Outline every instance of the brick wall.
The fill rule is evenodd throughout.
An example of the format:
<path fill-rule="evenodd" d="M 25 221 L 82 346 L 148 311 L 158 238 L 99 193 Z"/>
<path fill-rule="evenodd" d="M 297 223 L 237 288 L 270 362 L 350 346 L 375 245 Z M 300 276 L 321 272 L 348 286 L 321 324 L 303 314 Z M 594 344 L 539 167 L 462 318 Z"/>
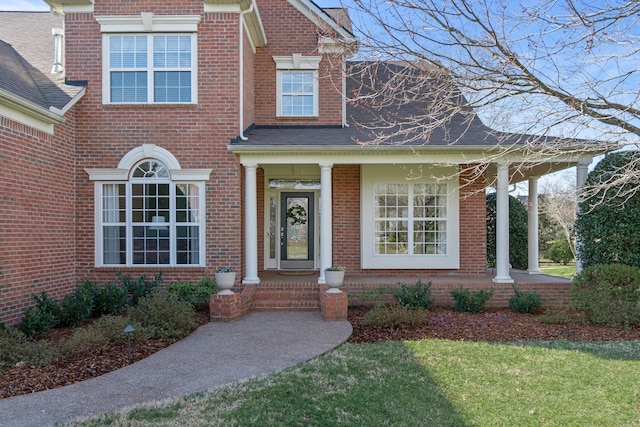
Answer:
<path fill-rule="evenodd" d="M 449 278 L 422 276 L 423 283 L 432 282 L 431 293 L 435 306 L 450 307 L 452 302 L 451 290 L 461 288 L 475 290 L 494 288 L 494 292 L 491 298 L 486 304 L 486 308 L 504 308 L 509 307 L 509 300 L 514 294 L 511 284 L 493 283 L 488 275 L 484 281 L 477 280 L 477 278 L 461 277 L 458 282 Z M 570 306 L 571 282 L 560 279 L 556 281 L 536 282 L 534 281 L 517 283 L 518 290 L 528 292 L 534 291 L 541 295 L 544 308 Z M 373 305 L 375 301 L 386 302 L 394 301 L 391 294 L 387 293 L 381 298 L 374 300 L 367 298 L 361 298 L 362 295 L 382 286 L 398 286 L 398 282 L 395 277 L 386 281 L 370 282 L 346 282 L 342 290 L 348 293 L 350 300 L 349 304 L 353 306 L 363 305 L 368 306 Z M 418 277 L 413 277 L 407 284 L 412 285 L 416 283 Z"/>
<path fill-rule="evenodd" d="M 77 158 L 78 167 L 75 179 L 77 183 L 77 263 L 76 278 L 85 277 L 104 282 L 113 279 L 115 272 L 120 270 L 135 276 L 144 274 L 151 275 L 160 270 L 165 273 L 165 283 L 175 280 L 198 280 L 205 276 L 212 276 L 215 268 L 222 265 L 229 265 L 240 270 L 242 245 L 241 174 L 238 159 L 227 150 L 228 143 L 239 134 L 239 68 L 238 51 L 239 45 L 238 14 L 203 13 L 201 1 L 174 0 L 161 2 L 144 1 L 96 2 L 95 15 L 138 14 L 141 10 L 161 14 L 199 14 L 203 16 L 198 28 L 198 105 L 102 105 L 102 86 L 101 35 L 99 26 L 91 14 L 70 13 L 66 15 L 66 66 L 68 78 L 72 80 L 86 80 L 88 84 L 86 95 L 78 105 Z M 182 168 L 210 168 L 214 171 L 206 185 L 206 268 L 141 267 L 137 268 L 94 268 L 94 185 L 89 180 L 84 168 L 114 168 L 126 153 L 142 144 L 150 143 L 165 148 L 177 158 Z M 253 82 L 245 74 L 245 88 Z M 251 90 L 245 90 L 245 100 L 252 97 Z"/>
<path fill-rule="evenodd" d="M 486 270 L 486 207 L 485 180 L 484 176 L 478 176 L 472 165 L 459 165 L 460 174 L 459 179 L 460 190 L 459 194 L 460 200 L 460 269 L 463 274 L 483 274 Z"/>
<path fill-rule="evenodd" d="M 76 282 L 75 273 L 74 191 L 73 187 L 75 166 L 73 140 L 74 136 L 74 115 L 72 110 L 66 114 L 66 123 L 55 126 L 55 137 L 0 116 L 1 145 L 0 192 L 0 322 L 13 324 L 20 320 L 24 308 L 33 305 L 31 295 L 46 291 L 48 295 L 56 299 L 62 297 L 73 289 Z"/>
<path fill-rule="evenodd" d="M 288 56 L 294 53 L 300 53 L 306 56 L 318 56 L 318 30 L 312 22 L 285 0 L 259 0 L 258 5 L 268 42 L 266 47 L 258 49 L 255 65 L 256 93 L 256 100 L 255 121 L 257 125 L 340 125 L 342 120 L 341 75 L 340 66 L 328 57 L 324 57 L 320 64 L 319 75 L 319 117 L 307 119 L 276 119 L 276 66 L 272 56 Z"/>
<path fill-rule="evenodd" d="M 475 176 L 472 170 L 464 165 L 460 167 L 460 266 L 460 270 L 364 270 L 360 268 L 360 232 L 360 167 L 356 165 L 334 165 L 333 170 L 333 256 L 334 262 L 345 266 L 349 274 L 379 276 L 393 272 L 394 275 L 412 277 L 419 273 L 440 274 L 483 274 L 486 269 L 486 236 L 484 178 Z"/>
<path fill-rule="evenodd" d="M 332 172 L 332 189 L 334 202 L 333 209 L 333 264 L 339 264 L 345 267 L 350 274 L 363 274 L 360 265 L 361 242 L 360 237 L 361 233 L 360 218 L 360 165 L 334 165 Z"/>

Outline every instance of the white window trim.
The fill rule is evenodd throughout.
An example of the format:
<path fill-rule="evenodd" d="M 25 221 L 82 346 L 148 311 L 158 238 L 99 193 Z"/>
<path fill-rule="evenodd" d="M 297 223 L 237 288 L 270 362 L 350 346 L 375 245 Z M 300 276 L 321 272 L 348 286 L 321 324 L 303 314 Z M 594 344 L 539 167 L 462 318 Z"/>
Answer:
<path fill-rule="evenodd" d="M 171 152 L 154 144 L 144 144 L 133 149 L 123 156 L 117 168 L 91 169 L 85 169 L 94 184 L 95 209 L 94 214 L 95 246 L 95 267 L 154 267 L 167 268 L 171 267 L 186 268 L 198 268 L 206 265 L 206 184 L 213 169 L 182 169 L 178 161 Z M 155 159 L 165 164 L 172 178 L 168 182 L 172 189 L 176 184 L 187 183 L 197 185 L 199 189 L 199 196 L 200 216 L 199 223 L 200 231 L 199 246 L 200 264 L 175 264 L 175 253 L 171 254 L 172 264 L 133 264 L 129 237 L 127 241 L 126 264 L 105 264 L 103 258 L 103 230 L 102 226 L 103 198 L 103 184 L 123 184 L 127 187 L 126 194 L 126 221 L 127 235 L 130 236 L 132 224 L 131 217 L 131 188 L 132 183 L 129 177 L 131 168 L 143 159 Z M 172 197 L 170 203 L 175 203 L 175 197 Z M 174 206 L 172 212 L 176 211 Z"/>
<path fill-rule="evenodd" d="M 276 117 L 290 117 L 299 118 L 318 117 L 319 113 L 319 75 L 318 71 L 320 62 L 323 56 L 304 56 L 298 53 L 295 53 L 289 56 L 274 56 L 272 57 L 276 65 Z M 296 70 L 313 71 L 313 113 L 309 115 L 292 116 L 282 114 L 282 71 L 294 71 Z"/>
<path fill-rule="evenodd" d="M 118 33 L 141 32 L 197 32 L 197 26 L 201 19 L 201 15 L 155 15 L 149 12 L 141 12 L 141 15 L 113 16 L 96 16 L 95 19 L 100 25 L 102 33 Z"/>
<path fill-rule="evenodd" d="M 198 98 L 197 84 L 198 80 L 197 72 L 198 68 L 197 27 L 201 19 L 200 15 L 155 15 L 149 12 L 142 12 L 139 16 L 100 16 L 94 17 L 101 27 L 102 37 L 102 103 L 112 105 L 168 105 L 197 104 Z M 182 34 L 191 36 L 191 102 L 153 102 L 153 67 L 143 69 L 148 72 L 148 93 L 147 102 L 121 103 L 112 103 L 110 99 L 111 90 L 110 85 L 109 35 L 121 35 L 127 33 L 134 35 L 148 35 L 146 36 L 173 34 Z M 153 64 L 153 49 L 148 49 L 148 63 Z M 147 37 L 148 47 L 152 46 L 152 37 Z"/>
<path fill-rule="evenodd" d="M 426 165 L 405 165 L 401 168 L 393 166 L 381 165 L 362 165 L 361 178 L 361 267 L 365 269 L 460 269 L 459 221 L 459 204 L 457 172 L 456 167 L 430 167 Z M 413 255 L 375 254 L 374 222 L 375 218 L 374 205 L 374 185 L 378 183 L 447 183 L 447 254 L 421 254 Z M 416 170 L 421 169 L 425 178 L 411 179 L 406 178 L 410 168 Z"/>

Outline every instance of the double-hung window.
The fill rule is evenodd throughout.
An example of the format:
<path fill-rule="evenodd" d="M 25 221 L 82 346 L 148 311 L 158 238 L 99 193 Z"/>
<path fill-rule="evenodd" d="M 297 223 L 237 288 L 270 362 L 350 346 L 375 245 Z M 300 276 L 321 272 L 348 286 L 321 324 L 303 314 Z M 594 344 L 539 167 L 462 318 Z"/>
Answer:
<path fill-rule="evenodd" d="M 166 34 L 162 35 L 118 35 L 108 35 L 108 76 L 109 90 L 108 94 L 110 103 L 192 103 L 194 96 L 193 90 L 195 86 L 194 77 L 194 36 Z"/>
<path fill-rule="evenodd" d="M 103 104 L 195 104 L 197 100 L 197 27 L 200 16 L 170 16 L 141 13 L 141 16 L 102 16 L 96 17 L 103 33 Z"/>
<path fill-rule="evenodd" d="M 276 109 L 276 115 L 279 117 L 317 117 L 319 101 L 318 98 L 318 68 L 321 57 L 315 56 L 304 56 L 297 54 L 290 56 L 274 56 L 273 58 L 276 63 L 277 80 Z"/>

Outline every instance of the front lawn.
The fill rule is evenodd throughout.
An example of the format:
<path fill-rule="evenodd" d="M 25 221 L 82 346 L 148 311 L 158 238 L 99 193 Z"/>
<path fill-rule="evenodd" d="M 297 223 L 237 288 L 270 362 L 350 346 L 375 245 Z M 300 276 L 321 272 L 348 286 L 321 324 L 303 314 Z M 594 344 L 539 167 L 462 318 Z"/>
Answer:
<path fill-rule="evenodd" d="M 540 261 L 540 269 L 542 273 L 547 275 L 569 279 L 573 279 L 576 274 L 576 267 L 575 260 L 565 265 L 558 263 L 553 263 L 552 261 L 544 259 Z"/>
<path fill-rule="evenodd" d="M 109 414 L 78 425 L 88 426 L 142 426 L 146 425 L 215 426 L 253 426 L 260 425 L 297 426 L 384 426 L 562 426 L 569 425 L 592 426 L 640 426 L 640 390 L 637 385 L 640 374 L 640 341 L 573 343 L 563 341 L 504 344 L 426 339 L 415 341 L 390 341 L 371 344 L 346 344 L 319 358 L 293 368 L 255 380 L 205 393 L 199 393 L 152 406 L 140 406 L 119 414 Z"/>

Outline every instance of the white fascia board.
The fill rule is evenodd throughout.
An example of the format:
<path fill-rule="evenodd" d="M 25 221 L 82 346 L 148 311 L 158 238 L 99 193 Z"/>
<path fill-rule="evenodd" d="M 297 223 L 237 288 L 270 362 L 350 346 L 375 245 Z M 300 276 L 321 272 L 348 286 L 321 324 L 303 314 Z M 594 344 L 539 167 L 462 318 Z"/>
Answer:
<path fill-rule="evenodd" d="M 95 18 L 101 27 L 101 32 L 106 33 L 133 32 L 197 32 L 197 26 L 201 19 L 201 15 L 152 15 L 141 13 L 141 15 L 113 16 L 96 16 Z"/>
<path fill-rule="evenodd" d="M 62 109 L 59 109 L 55 107 L 52 106 L 48 109 L 52 112 L 61 115 L 63 115 L 68 111 L 85 95 L 86 89 L 87 88 L 83 87 Z"/>
<path fill-rule="evenodd" d="M 331 27 L 335 31 L 342 36 L 347 43 L 356 42 L 356 40 L 352 34 L 340 26 L 316 5 L 312 2 L 307 0 L 288 0 L 288 2 L 313 23 L 317 25 L 319 19 Z"/>
<path fill-rule="evenodd" d="M 63 15 L 67 13 L 94 13 L 94 0 L 44 0 L 50 7 L 52 11 Z"/>
<path fill-rule="evenodd" d="M 310 159 L 331 158 L 333 164 L 361 164 L 410 163 L 428 155 L 429 163 L 460 164 L 504 161 L 512 163 L 524 163 L 531 162 L 531 153 L 501 147 L 477 146 L 454 147 L 422 146 L 380 146 L 364 147 L 342 146 L 265 146 L 257 147 L 233 145 L 228 145 L 228 150 L 238 155 L 243 159 L 253 159 L 260 164 L 275 164 L 283 161 L 302 163 Z M 559 153 L 535 158 L 535 162 L 565 162 L 574 163 L 586 156 L 593 156 L 610 151 L 600 147 L 592 150 L 583 150 L 579 152 Z"/>
<path fill-rule="evenodd" d="M 239 13 L 242 11 L 239 3 L 233 4 L 216 4 L 204 3 L 204 13 Z"/>
<path fill-rule="evenodd" d="M 37 129 L 52 135 L 54 134 L 54 125 L 65 121 L 64 116 L 44 108 L 0 88 L 0 115 L 33 128 Z"/>

